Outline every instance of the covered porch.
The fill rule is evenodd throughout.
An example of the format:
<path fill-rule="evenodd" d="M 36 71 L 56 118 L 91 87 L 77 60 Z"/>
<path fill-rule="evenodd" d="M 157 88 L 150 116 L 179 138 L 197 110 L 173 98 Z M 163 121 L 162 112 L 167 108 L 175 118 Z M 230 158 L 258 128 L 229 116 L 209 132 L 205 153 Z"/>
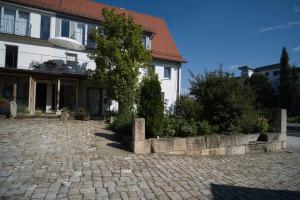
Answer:
<path fill-rule="evenodd" d="M 64 73 L 51 73 L 37 72 L 32 70 L 28 70 L 11 68 L 0 68 L 0 98 L 4 99 L 7 101 L 15 101 L 17 104 L 18 113 L 25 113 L 31 115 L 39 114 L 39 113 L 60 115 L 62 110 L 65 109 L 71 111 L 76 111 L 80 108 L 87 109 L 92 117 L 106 116 L 107 112 L 114 109 L 115 105 L 110 102 L 108 98 L 106 98 L 105 93 L 98 88 L 83 75 Z"/>

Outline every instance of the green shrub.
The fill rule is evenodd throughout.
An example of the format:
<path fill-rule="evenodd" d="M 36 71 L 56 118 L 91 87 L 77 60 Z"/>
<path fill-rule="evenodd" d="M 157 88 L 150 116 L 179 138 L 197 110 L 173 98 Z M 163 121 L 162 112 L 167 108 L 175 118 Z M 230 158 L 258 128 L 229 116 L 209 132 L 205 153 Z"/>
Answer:
<path fill-rule="evenodd" d="M 175 114 L 178 118 L 179 117 L 190 120 L 199 120 L 202 116 L 203 109 L 201 104 L 198 102 L 193 98 L 187 95 L 185 96 L 183 95 L 178 98 L 175 103 Z"/>
<path fill-rule="evenodd" d="M 216 130 L 209 124 L 209 122 L 205 120 L 203 121 L 198 122 L 198 135 L 207 135 L 214 134 L 212 133 Z"/>
<path fill-rule="evenodd" d="M 164 107 L 163 102 L 161 95 L 161 88 L 160 83 L 158 79 L 158 77 L 154 72 L 150 72 L 149 76 L 144 77 L 141 83 L 140 94 L 139 98 L 138 113 L 139 117 L 145 118 L 146 137 L 148 138 L 158 136 L 162 134 L 163 126 Z"/>
<path fill-rule="evenodd" d="M 130 113 L 118 113 L 114 118 L 113 122 L 109 127 L 117 133 L 119 134 L 123 134 L 130 135 L 132 132 L 132 125 L 134 117 L 134 114 L 129 112 Z"/>
<path fill-rule="evenodd" d="M 161 134 L 157 136 L 166 137 L 172 137 L 176 136 L 177 130 L 177 123 L 176 119 L 169 116 L 170 115 L 165 115 L 163 121 L 163 129 Z"/>
<path fill-rule="evenodd" d="M 223 72 L 221 68 L 220 70 L 212 72 L 208 72 L 201 76 L 192 74 L 191 87 L 191 94 L 195 95 L 196 99 L 199 104 L 203 105 L 203 113 L 204 119 L 208 121 L 211 125 L 215 126 L 219 126 L 219 130 L 223 132 L 230 132 L 235 131 L 239 128 L 238 120 L 244 115 L 248 112 L 254 110 L 254 96 L 250 89 L 247 85 L 244 85 L 243 81 L 234 77 L 231 74 Z"/>
<path fill-rule="evenodd" d="M 184 137 L 200 135 L 208 134 L 212 134 L 214 129 L 213 128 L 213 127 L 209 125 L 207 121 L 200 122 L 189 120 L 188 120 L 181 118 L 177 118 L 173 116 L 167 115 L 165 115 L 164 120 L 163 127 L 163 131 L 161 135 L 158 136 L 165 137 Z"/>
<path fill-rule="evenodd" d="M 270 130 L 270 127 L 268 123 L 267 119 L 259 115 L 258 113 L 259 112 L 253 111 L 243 115 L 239 120 L 238 122 L 240 131 L 244 133 L 265 133 Z"/>
<path fill-rule="evenodd" d="M 192 136 L 196 136 L 198 131 L 198 127 L 196 122 L 187 120 L 181 118 L 177 118 L 176 120 L 177 128 L 177 132 L 176 136 L 183 137 Z"/>

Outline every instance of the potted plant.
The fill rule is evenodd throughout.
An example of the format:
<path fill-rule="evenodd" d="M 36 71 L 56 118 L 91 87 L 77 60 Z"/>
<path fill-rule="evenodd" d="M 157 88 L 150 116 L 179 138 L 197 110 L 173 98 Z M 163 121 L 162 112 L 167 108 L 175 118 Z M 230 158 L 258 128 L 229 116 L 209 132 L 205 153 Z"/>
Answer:
<path fill-rule="evenodd" d="M 61 112 L 61 116 L 60 117 L 62 121 L 67 121 L 69 118 L 69 110 L 67 108 L 63 108 Z"/>
<path fill-rule="evenodd" d="M 90 119 L 90 114 L 88 110 L 84 108 L 83 109 L 82 107 L 78 109 L 76 116 L 77 119 L 86 121 Z"/>

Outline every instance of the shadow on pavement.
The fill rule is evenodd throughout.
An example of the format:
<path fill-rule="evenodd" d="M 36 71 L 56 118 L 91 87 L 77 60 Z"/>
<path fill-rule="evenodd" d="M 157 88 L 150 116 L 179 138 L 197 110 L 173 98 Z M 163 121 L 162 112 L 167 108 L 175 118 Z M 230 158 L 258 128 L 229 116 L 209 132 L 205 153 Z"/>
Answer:
<path fill-rule="evenodd" d="M 279 190 L 267 189 L 254 188 L 242 187 L 226 185 L 211 184 L 211 189 L 213 197 L 212 199 L 215 200 L 224 200 L 239 199 L 254 200 L 252 199 L 259 200 L 278 199 L 291 200 L 299 200 L 300 198 L 300 191 Z"/>
<path fill-rule="evenodd" d="M 130 151 L 129 147 L 125 144 L 122 142 L 121 137 L 114 133 L 98 133 L 100 132 L 94 134 L 94 135 L 100 138 L 105 138 L 105 139 L 110 141 L 111 142 L 106 142 L 106 146 L 112 147 L 118 149 L 128 151 Z"/>

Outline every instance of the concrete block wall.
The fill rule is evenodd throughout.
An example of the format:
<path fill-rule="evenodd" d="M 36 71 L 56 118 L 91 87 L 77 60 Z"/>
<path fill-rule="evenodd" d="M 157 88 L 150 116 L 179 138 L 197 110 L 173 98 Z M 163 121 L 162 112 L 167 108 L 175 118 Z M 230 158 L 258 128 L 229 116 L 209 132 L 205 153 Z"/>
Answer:
<path fill-rule="evenodd" d="M 156 139 L 156 138 L 145 139 L 145 119 L 135 119 L 133 126 L 133 134 L 132 149 L 134 153 L 140 153 L 147 154 L 151 153 L 162 154 L 176 154 L 199 155 L 237 155 L 254 153 L 275 152 L 284 151 L 286 148 L 286 110 L 280 110 L 276 115 L 276 125 L 280 131 L 279 133 L 268 133 L 267 135 L 257 134 L 244 134 L 222 135 L 218 135 L 202 136 L 181 138 L 177 137 Z"/>

